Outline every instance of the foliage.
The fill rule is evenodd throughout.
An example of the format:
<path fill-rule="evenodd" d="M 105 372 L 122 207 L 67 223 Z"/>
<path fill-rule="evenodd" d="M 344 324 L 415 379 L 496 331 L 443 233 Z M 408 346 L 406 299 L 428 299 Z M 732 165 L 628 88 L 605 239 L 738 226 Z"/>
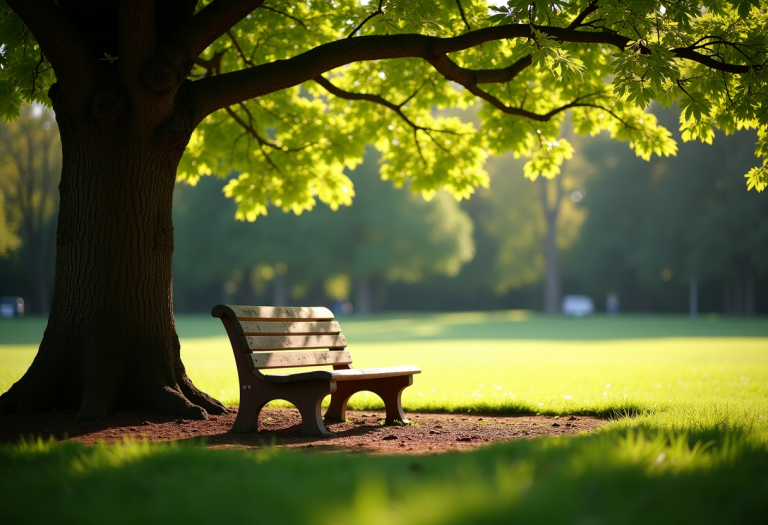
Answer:
<path fill-rule="evenodd" d="M 667 106 L 678 102 L 683 140 L 712 141 L 715 127 L 729 134 L 741 128 L 762 130 L 757 153 L 763 163 L 747 173 L 747 187 L 761 191 L 767 182 L 765 141 L 768 112 L 766 101 L 768 32 L 765 0 L 685 0 L 681 2 L 594 0 L 535 2 L 512 0 L 498 8 L 480 0 L 390 0 L 383 1 L 334 0 L 307 2 L 267 2 L 230 28 L 201 54 L 190 77 L 195 83 L 216 75 L 226 78 L 233 72 L 261 68 L 342 45 L 349 36 L 361 43 L 374 35 L 388 35 L 393 48 L 377 52 L 382 59 L 354 59 L 313 79 L 301 79 L 289 87 L 242 100 L 207 116 L 195 131 L 179 168 L 179 178 L 194 184 L 201 175 L 241 173 L 227 185 L 227 194 L 238 202 L 238 218 L 251 220 L 266 213 L 270 204 L 298 213 L 313 208 L 318 200 L 333 208 L 350 203 L 355 191 L 344 171 L 361 163 L 365 144 L 374 144 L 383 156 L 381 175 L 401 187 L 409 177 L 412 190 L 430 196 L 441 187 L 462 199 L 489 181 L 482 167 L 486 149 L 494 154 L 507 151 L 530 158 L 525 170 L 528 177 L 555 176 L 572 149 L 560 134 L 566 109 L 572 111 L 575 130 L 582 135 L 607 130 L 614 139 L 628 142 L 639 157 L 675 154 L 675 141 L 646 109 L 653 99 Z M 55 81 L 53 70 L 29 31 L 4 1 L 0 6 L 0 88 L 4 119 L 15 119 L 23 102 L 48 102 L 43 93 Z M 455 117 L 433 117 L 432 108 L 469 105 L 482 102 L 480 129 Z M 455 49 L 430 55 L 419 46 L 428 40 L 396 40 L 412 34 L 429 36 L 436 43 L 455 42 Z M 119 57 L 106 54 L 109 63 L 120 63 Z M 212 3 L 201 1 L 197 11 Z"/>

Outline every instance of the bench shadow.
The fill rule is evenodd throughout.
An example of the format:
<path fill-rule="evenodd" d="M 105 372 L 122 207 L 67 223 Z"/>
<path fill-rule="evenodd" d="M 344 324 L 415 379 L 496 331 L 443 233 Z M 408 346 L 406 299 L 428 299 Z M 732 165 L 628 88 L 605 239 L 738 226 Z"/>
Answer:
<path fill-rule="evenodd" d="M 204 441 L 207 446 L 230 446 L 259 447 L 293 445 L 315 445 L 319 443 L 325 446 L 333 445 L 337 438 L 350 438 L 367 436 L 384 426 L 378 424 L 356 424 L 351 428 L 339 429 L 333 428 L 345 423 L 327 423 L 326 427 L 333 434 L 326 436 L 303 435 L 301 423 L 274 429 L 260 425 L 258 432 L 240 432 L 231 430 L 225 433 L 219 433 L 200 436 L 196 436 L 177 440 L 183 442 Z M 345 449 L 348 445 L 338 445 Z"/>
<path fill-rule="evenodd" d="M 203 442 L 209 445 L 260 447 L 272 445 L 306 445 L 325 441 L 333 444 L 335 438 L 345 438 L 366 435 L 381 427 L 378 423 L 380 416 L 371 417 L 367 424 L 357 424 L 349 429 L 347 423 L 329 422 L 327 428 L 334 434 L 330 436 L 306 436 L 302 432 L 298 411 L 279 414 L 260 418 L 259 432 L 232 432 L 235 411 L 227 415 L 215 416 L 204 422 L 180 419 L 176 416 L 166 416 L 140 411 L 117 411 L 104 420 L 78 421 L 74 410 L 58 410 L 42 413 L 0 416 L 0 444 L 14 444 L 23 441 L 49 440 L 62 441 L 70 439 L 92 443 L 100 441 L 113 442 L 148 439 L 152 441 Z M 273 429 L 269 424 L 274 416 Z"/>

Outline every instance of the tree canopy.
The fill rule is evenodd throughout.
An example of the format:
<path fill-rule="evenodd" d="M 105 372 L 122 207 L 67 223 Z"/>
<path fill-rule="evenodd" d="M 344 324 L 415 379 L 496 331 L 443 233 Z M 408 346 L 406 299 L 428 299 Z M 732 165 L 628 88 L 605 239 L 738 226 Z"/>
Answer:
<path fill-rule="evenodd" d="M 269 0 L 163 1 L 94 4 L 75 1 L 7 0 L 0 3 L 0 88 L 3 118 L 15 119 L 24 102 L 50 103 L 45 91 L 58 83 L 86 78 L 93 69 L 143 67 L 145 83 L 162 83 L 180 48 L 195 61 L 185 65 L 188 81 L 183 84 L 195 107 L 189 117 L 198 123 L 179 168 L 179 177 L 193 183 L 203 174 L 242 172 L 226 189 L 238 203 L 238 217 L 253 220 L 272 204 L 299 212 L 313 207 L 319 199 L 333 208 L 351 202 L 354 187 L 342 169 L 360 164 L 366 144 L 373 143 L 383 156 L 381 175 L 400 186 L 411 177 L 412 189 L 428 196 L 441 187 L 462 198 L 489 181 L 482 167 L 486 154 L 510 151 L 529 158 L 525 170 L 527 177 L 555 176 L 573 148 L 559 133 L 567 109 L 579 134 L 595 134 L 602 130 L 629 144 L 641 158 L 675 153 L 675 141 L 647 110 L 650 100 L 679 105 L 683 140 L 713 141 L 715 127 L 729 134 L 740 128 L 759 128 L 758 156 L 763 160 L 747 174 L 749 187 L 761 191 L 768 181 L 768 105 L 766 101 L 768 35 L 766 3 L 759 0 L 651 1 L 587 0 L 490 4 L 481 0 L 329 0 L 300 2 Z M 432 116 L 434 107 L 469 105 L 481 101 L 480 129 L 457 118 Z M 149 45 L 159 42 L 160 58 L 142 66 L 137 62 Z"/>

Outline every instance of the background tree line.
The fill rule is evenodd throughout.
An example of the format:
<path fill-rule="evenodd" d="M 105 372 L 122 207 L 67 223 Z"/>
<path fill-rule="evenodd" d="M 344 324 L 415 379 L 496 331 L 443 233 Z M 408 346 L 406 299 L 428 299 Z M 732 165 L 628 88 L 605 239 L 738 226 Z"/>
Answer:
<path fill-rule="evenodd" d="M 618 294 L 623 311 L 686 312 L 690 285 L 697 284 L 700 311 L 748 315 L 768 312 L 768 208 L 759 194 L 745 191 L 741 175 L 753 162 L 754 133 L 739 132 L 729 137 L 718 136 L 713 146 L 683 142 L 677 156 L 644 162 L 626 147 L 601 136 L 583 139 L 569 137 L 580 153 L 567 161 L 558 177 L 530 181 L 522 176 L 523 162 L 509 154 L 489 160 L 490 187 L 459 203 L 443 192 L 427 202 L 413 192 L 398 190 L 378 177 L 379 154 L 370 148 L 362 165 L 349 173 L 357 193 L 353 206 L 333 211 L 323 206 L 299 216 L 275 211 L 251 224 L 233 220 L 236 205 L 222 193 L 226 180 L 205 177 L 194 187 L 181 183 L 175 195 L 174 299 L 177 311 L 206 311 L 217 302 L 281 304 L 354 304 L 357 312 L 368 313 L 379 310 L 447 310 L 519 308 L 556 312 L 562 293 L 584 293 L 594 298 L 600 310 L 608 293 Z M 46 314 L 52 277 L 60 154 L 56 124 L 50 111 L 28 106 L 18 121 L 0 125 L 0 295 L 22 295 L 35 313 Z M 674 130 L 674 111 L 657 111 L 661 123 Z"/>

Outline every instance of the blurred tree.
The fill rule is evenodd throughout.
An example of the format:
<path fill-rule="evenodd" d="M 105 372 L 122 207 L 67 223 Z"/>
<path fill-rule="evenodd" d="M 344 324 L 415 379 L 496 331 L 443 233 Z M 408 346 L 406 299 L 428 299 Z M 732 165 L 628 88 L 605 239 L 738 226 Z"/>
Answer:
<path fill-rule="evenodd" d="M 58 131 L 53 112 L 40 105 L 23 107 L 19 119 L 10 123 L 0 123 L 0 199 L 4 199 L 5 221 L 17 221 L 22 233 L 22 241 L 30 251 L 36 292 L 33 304 L 35 313 L 47 315 L 50 302 L 48 283 L 54 257 L 56 222 L 59 201 L 57 187 L 61 172 L 61 148 Z M 9 243 L 13 243 L 13 236 L 8 236 Z M 0 255 L 4 243 L 0 240 Z"/>
<path fill-rule="evenodd" d="M 382 279 L 413 283 L 430 274 L 457 275 L 463 265 L 474 257 L 473 227 L 472 221 L 451 196 L 444 192 L 438 192 L 427 202 L 411 192 L 399 191 L 379 179 L 376 166 L 379 155 L 369 153 L 369 160 L 353 172 L 352 179 L 357 189 L 356 203 L 348 210 L 341 210 L 337 217 L 351 228 L 351 234 L 345 238 L 346 244 L 341 267 L 354 277 L 355 307 L 359 313 L 371 313 L 377 306 L 377 282 Z"/>
<path fill-rule="evenodd" d="M 428 202 L 410 192 L 399 191 L 379 178 L 376 167 L 379 155 L 371 151 L 363 164 L 349 174 L 357 189 L 358 196 L 354 205 L 334 212 L 326 208 L 314 211 L 310 216 L 297 216 L 276 212 L 262 218 L 253 225 L 231 221 L 232 203 L 210 190 L 209 186 L 223 185 L 217 181 L 200 181 L 201 191 L 181 188 L 176 199 L 176 225 L 177 253 L 174 271 L 176 288 L 204 287 L 217 280 L 235 292 L 264 286 L 262 281 L 273 281 L 273 305 L 287 302 L 288 287 L 297 292 L 313 292 L 312 301 L 324 300 L 325 281 L 332 278 L 339 286 L 341 274 L 352 278 L 357 312 L 368 313 L 375 309 L 377 280 L 415 282 L 430 274 L 456 275 L 460 269 L 474 254 L 471 220 L 454 199 L 440 191 Z"/>
<path fill-rule="evenodd" d="M 565 110 L 571 109 L 580 135 L 606 129 L 645 156 L 672 152 L 670 135 L 643 111 L 653 98 L 668 104 L 679 99 L 687 137 L 709 139 L 713 124 L 730 132 L 740 125 L 762 129 L 758 154 L 768 159 L 768 134 L 765 0 L 704 2 L 598 1 L 511 2 L 490 12 L 485 0 L 382 0 L 378 5 L 351 0 L 270 5 L 263 0 L 88 2 L 73 0 L 3 0 L 0 4 L 0 87 L 3 117 L 14 119 L 24 102 L 46 102 L 47 91 L 62 132 L 63 171 L 56 265 L 56 292 L 45 336 L 32 368 L 0 400 L 0 413 L 77 405 L 79 418 L 102 418 L 117 405 L 134 406 L 199 418 L 226 408 L 195 388 L 183 370 L 171 306 L 172 198 L 176 173 L 190 181 L 212 172 L 241 172 L 226 190 L 238 202 L 238 216 L 253 219 L 271 204 L 296 211 L 312 208 L 318 199 L 332 207 L 350 203 L 354 190 L 341 168 L 359 164 L 366 144 L 375 143 L 383 156 L 382 175 L 401 187 L 409 177 L 413 189 L 429 195 L 441 188 L 463 198 L 488 181 L 482 166 L 486 146 L 532 157 L 526 171 L 547 176 L 561 164 L 567 145 L 558 138 Z M 465 105 L 482 99 L 482 133 L 454 118 L 432 118 L 432 106 Z M 749 186 L 762 189 L 768 180 L 765 163 L 749 171 Z"/>
<path fill-rule="evenodd" d="M 2 190 L 0 189 L 0 258 L 4 257 L 18 248 L 20 244 L 20 240 L 17 233 L 18 226 L 8 212 L 9 208 L 5 203 L 5 196 Z M 0 188 L 4 186 L 4 182 L 0 179 Z M 2 174 L 0 171 L 0 178 Z"/>
<path fill-rule="evenodd" d="M 584 210 L 578 206 L 584 194 L 583 186 L 591 166 L 578 156 L 566 163 L 563 173 L 554 178 L 540 177 L 534 182 L 519 176 L 524 170 L 522 162 L 510 159 L 495 165 L 491 177 L 492 190 L 489 195 L 492 219 L 487 226 L 499 243 L 493 277 L 495 290 L 499 293 L 533 283 L 543 282 L 543 309 L 546 313 L 555 314 L 560 312 L 560 274 L 559 255 L 561 251 L 569 248 L 578 238 L 579 230 L 584 218 Z M 505 173 L 498 173 L 500 166 L 504 166 Z"/>
<path fill-rule="evenodd" d="M 576 272 L 592 278 L 594 288 L 601 294 L 622 290 L 624 296 L 635 295 L 635 309 L 649 309 L 648 292 L 661 284 L 676 281 L 681 284 L 718 282 L 722 287 L 725 313 L 754 313 L 754 281 L 768 270 L 768 210 L 762 200 L 753 194 L 745 193 L 736 174 L 751 164 L 754 134 L 742 130 L 731 137 L 719 137 L 713 146 L 686 143 L 675 158 L 642 162 L 603 138 L 584 148 L 586 157 L 592 161 L 597 173 L 587 186 L 589 216 L 584 226 L 574 262 L 579 268 Z M 632 272 L 635 290 L 628 289 L 626 271 Z M 672 118 L 671 112 L 660 112 L 661 120 Z"/>

